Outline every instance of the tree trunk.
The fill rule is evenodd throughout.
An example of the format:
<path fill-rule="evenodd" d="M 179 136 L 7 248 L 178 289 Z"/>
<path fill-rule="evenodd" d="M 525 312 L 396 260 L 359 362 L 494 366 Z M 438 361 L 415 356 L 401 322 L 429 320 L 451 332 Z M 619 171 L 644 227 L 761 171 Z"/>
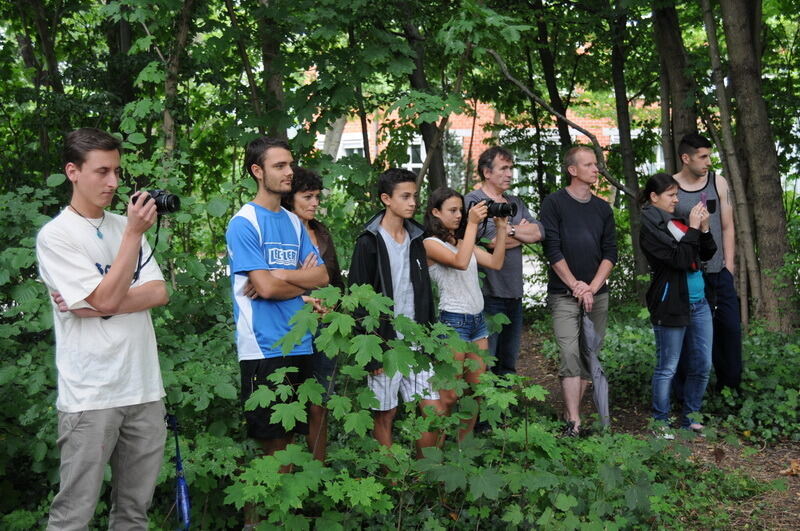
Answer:
<path fill-rule="evenodd" d="M 176 131 L 175 122 L 172 112 L 176 100 L 181 58 L 185 51 L 188 39 L 194 7 L 194 0 L 185 0 L 180 11 L 176 27 L 176 37 L 174 46 L 167 61 L 165 83 L 165 101 L 163 117 L 163 130 L 165 138 L 165 152 L 167 157 L 170 158 L 176 146 Z"/>
<path fill-rule="evenodd" d="M 664 160 L 665 170 L 669 174 L 673 175 L 678 172 L 675 152 L 670 121 L 670 102 L 669 81 L 663 61 L 660 61 L 660 92 L 661 130 L 661 143 Z"/>
<path fill-rule="evenodd" d="M 288 140 L 285 124 L 285 96 L 283 86 L 283 78 L 281 64 L 282 57 L 280 45 L 284 40 L 284 32 L 279 26 L 278 22 L 271 18 L 261 17 L 258 21 L 259 32 L 262 37 L 261 45 L 263 69 L 262 78 L 265 91 L 265 114 L 268 124 L 267 131 L 269 136 Z M 270 13 L 268 0 L 261 0 L 262 5 L 267 8 L 266 12 Z"/>
<path fill-rule="evenodd" d="M 119 129 L 121 114 L 125 105 L 135 100 L 134 75 L 135 70 L 132 66 L 129 53 L 132 43 L 132 31 L 131 24 L 123 18 L 115 22 L 109 20 L 105 27 L 105 36 L 109 52 L 106 63 L 107 75 L 106 88 L 114 97 L 114 102 L 119 109 L 112 118 L 111 129 L 115 130 Z"/>
<path fill-rule="evenodd" d="M 639 278 L 648 274 L 648 265 L 639 243 L 639 236 L 641 225 L 641 213 L 638 203 L 639 186 L 635 164 L 631 130 L 631 125 L 624 71 L 626 59 L 626 52 L 625 43 L 627 39 L 627 15 L 620 4 L 620 0 L 614 0 L 613 18 L 609 21 L 612 31 L 613 44 L 612 49 L 612 79 L 614 88 L 620 147 L 625 184 L 633 195 L 626 195 L 625 199 L 630 218 L 630 230 L 634 255 L 635 274 L 634 283 L 636 293 L 640 303 L 644 302 L 647 284 Z"/>
<path fill-rule="evenodd" d="M 55 93 L 64 94 L 64 90 L 58 66 L 58 62 L 55 50 L 55 42 L 56 32 L 55 23 L 51 26 L 48 22 L 47 17 L 47 13 L 41 0 L 28 0 L 24 2 L 17 0 L 17 4 L 20 12 L 24 12 L 25 4 L 30 8 L 30 12 L 37 32 L 39 44 L 41 47 L 41 51 L 44 56 L 46 67 L 45 82 Z M 57 21 L 57 16 L 52 18 Z"/>
<path fill-rule="evenodd" d="M 735 225 L 737 238 L 745 252 L 741 261 L 746 268 L 752 296 L 754 314 L 759 314 L 762 298 L 759 263 L 756 258 L 752 226 L 750 222 L 751 217 L 743 178 L 737 156 L 732 127 L 730 106 L 725 88 L 714 17 L 709 0 L 700 0 L 709 47 L 709 54 L 719 107 L 722 151 L 728 172 L 726 172 L 735 202 L 736 220 Z M 747 305 L 746 290 L 742 302 Z"/>
<path fill-rule="evenodd" d="M 534 9 L 538 13 L 537 20 L 537 36 L 538 50 L 546 87 L 550 101 L 552 107 L 562 115 L 566 116 L 567 110 L 558 90 L 555 63 L 555 59 L 551 50 L 549 40 L 549 32 L 545 21 L 543 15 L 545 9 L 541 0 L 535 0 L 534 5 Z M 563 153 L 572 146 L 573 142 L 569 130 L 568 124 L 560 118 L 556 118 L 556 124 Z"/>
<path fill-rule="evenodd" d="M 410 75 L 410 83 L 412 88 L 424 92 L 430 92 L 430 87 L 427 81 L 424 69 L 424 44 L 423 39 L 417 28 L 412 21 L 410 6 L 405 4 L 407 18 L 403 24 L 404 34 L 410 46 L 414 51 L 414 69 Z M 426 147 L 426 152 L 433 153 L 428 170 L 428 188 L 432 190 L 446 185 L 446 176 L 444 166 L 443 150 L 436 140 L 437 134 L 437 125 L 432 122 L 424 122 L 420 124 L 420 132 Z"/>
<path fill-rule="evenodd" d="M 748 0 L 721 0 L 723 22 L 730 64 L 730 73 L 736 100 L 739 129 L 743 137 L 748 161 L 751 183 L 750 198 L 753 202 L 757 244 L 762 273 L 763 311 L 760 316 L 765 318 L 771 328 L 789 332 L 797 318 L 796 308 L 791 305 L 792 284 L 784 279 L 781 271 L 788 248 L 786 221 L 775 145 L 765 102 L 761 93 L 761 74 L 757 67 L 751 23 L 748 17 Z"/>
<path fill-rule="evenodd" d="M 338 153 L 341 142 L 342 135 L 347 121 L 347 116 L 343 115 L 336 119 L 325 132 L 325 136 L 323 148 L 323 153 L 324 153 L 335 159 Z"/>
<path fill-rule="evenodd" d="M 232 0 L 225 0 L 226 7 L 232 27 L 238 35 L 236 41 L 238 50 L 248 82 L 250 93 L 251 104 L 255 114 L 259 119 L 259 132 L 264 135 L 264 129 L 263 124 L 260 119 L 263 118 L 263 112 L 260 103 L 258 94 L 257 85 L 245 43 L 241 36 L 240 29 Z"/>
<path fill-rule="evenodd" d="M 697 131 L 697 115 L 695 111 L 695 83 L 687 74 L 687 60 L 680 29 L 677 12 L 674 5 L 662 6 L 653 6 L 653 19 L 656 47 L 660 58 L 663 71 L 667 79 L 669 88 L 671 116 L 670 127 L 672 138 L 672 156 L 678 162 L 677 147 L 683 135 Z M 655 4 L 661 3 L 656 0 Z"/>

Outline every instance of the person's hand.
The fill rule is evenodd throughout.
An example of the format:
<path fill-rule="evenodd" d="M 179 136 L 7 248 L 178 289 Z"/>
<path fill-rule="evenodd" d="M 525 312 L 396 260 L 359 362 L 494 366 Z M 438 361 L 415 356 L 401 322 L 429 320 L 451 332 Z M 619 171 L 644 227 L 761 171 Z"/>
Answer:
<path fill-rule="evenodd" d="M 256 299 L 258 296 L 256 289 L 249 279 L 248 279 L 245 284 L 243 288 L 243 295 L 251 299 Z"/>
<path fill-rule="evenodd" d="M 152 200 L 146 191 L 140 191 L 133 194 L 127 208 L 127 229 L 132 231 L 136 234 L 143 234 L 154 224 L 157 218 L 157 207 L 154 200 Z M 133 198 L 136 198 L 136 203 L 133 202 Z"/>
<path fill-rule="evenodd" d="M 482 221 L 487 217 L 488 209 L 486 205 L 486 202 L 482 200 L 474 205 L 469 209 L 468 216 L 468 223 L 476 224 L 476 225 Z"/>
<path fill-rule="evenodd" d="M 707 232 L 709 225 L 709 214 L 705 206 L 702 202 L 698 202 L 691 210 L 689 214 L 689 227 Z"/>
<path fill-rule="evenodd" d="M 572 295 L 577 298 L 581 299 L 585 293 L 592 293 L 591 287 L 586 283 L 580 280 L 576 280 L 572 287 Z"/>
<path fill-rule="evenodd" d="M 69 311 L 68 307 L 66 303 L 58 290 L 51 293 L 52 300 L 58 308 L 59 312 L 65 312 Z"/>
<path fill-rule="evenodd" d="M 504 230 L 507 234 L 510 229 L 510 225 L 507 217 L 496 217 L 492 219 L 495 223 L 496 231 L 498 234 Z"/>
<path fill-rule="evenodd" d="M 298 269 L 308 269 L 312 268 L 316 266 L 318 262 L 317 257 L 314 253 L 309 253 L 309 254 Z"/>
<path fill-rule="evenodd" d="M 586 312 L 591 312 L 593 307 L 594 300 L 593 298 L 593 294 L 590 290 L 583 293 L 579 300 L 579 304 L 581 304 Z"/>
<path fill-rule="evenodd" d="M 323 306 L 320 299 L 304 295 L 303 294 L 302 298 L 304 302 L 312 305 L 315 312 L 323 315 L 329 311 Z"/>

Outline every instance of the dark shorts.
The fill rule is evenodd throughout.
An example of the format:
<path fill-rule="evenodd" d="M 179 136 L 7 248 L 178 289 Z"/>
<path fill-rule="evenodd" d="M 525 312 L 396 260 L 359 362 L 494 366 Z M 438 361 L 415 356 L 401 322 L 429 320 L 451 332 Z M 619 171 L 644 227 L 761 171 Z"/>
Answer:
<path fill-rule="evenodd" d="M 313 377 L 313 355 L 297 355 L 295 356 L 283 356 L 254 360 L 240 360 L 242 405 L 246 402 L 255 390 L 264 385 L 275 391 L 277 385 L 266 378 L 282 367 L 297 367 L 299 371 L 286 374 L 287 383 L 294 389 L 293 393 L 284 399 L 277 397 L 275 402 L 266 407 L 259 407 L 254 410 L 245 410 L 244 414 L 247 425 L 247 432 L 249 437 L 259 440 L 271 440 L 284 438 L 293 433 L 305 435 L 309 432 L 307 423 L 297 423 L 292 430 L 287 432 L 280 423 L 272 424 L 270 421 L 275 403 L 289 403 L 297 400 L 297 388 L 307 379 Z"/>
<path fill-rule="evenodd" d="M 315 345 L 313 355 L 313 374 L 316 380 L 326 390 L 323 394 L 323 407 L 330 397 L 335 394 L 335 374 L 337 367 L 337 358 L 328 358 L 324 353 L 317 350 Z"/>

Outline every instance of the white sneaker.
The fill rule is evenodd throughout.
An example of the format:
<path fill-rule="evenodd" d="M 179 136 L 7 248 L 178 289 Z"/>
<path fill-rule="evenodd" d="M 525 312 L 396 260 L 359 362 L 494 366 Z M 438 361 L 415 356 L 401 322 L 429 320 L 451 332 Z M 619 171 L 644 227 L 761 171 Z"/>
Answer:
<path fill-rule="evenodd" d="M 655 437 L 660 439 L 667 440 L 674 440 L 675 436 L 673 432 L 666 426 L 662 426 L 655 431 L 653 433 Z"/>

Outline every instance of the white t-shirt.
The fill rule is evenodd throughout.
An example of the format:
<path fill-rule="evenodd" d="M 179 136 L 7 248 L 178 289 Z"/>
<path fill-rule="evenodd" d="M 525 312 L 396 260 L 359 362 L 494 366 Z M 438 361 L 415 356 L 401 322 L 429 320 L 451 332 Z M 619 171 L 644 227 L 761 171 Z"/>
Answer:
<path fill-rule="evenodd" d="M 404 241 L 399 243 L 380 225 L 379 233 L 383 239 L 388 253 L 392 278 L 394 309 L 395 316 L 404 315 L 414 320 L 415 318 L 414 293 L 410 275 L 410 239 L 408 232 L 404 230 Z M 400 332 L 396 332 L 399 339 L 403 337 Z"/>
<path fill-rule="evenodd" d="M 140 404 L 158 400 L 165 395 L 161 377 L 155 335 L 149 311 L 117 315 L 104 319 L 99 317 L 81 318 L 69 312 L 60 312 L 52 300 L 56 341 L 56 364 L 58 372 L 58 387 L 57 410 L 64 412 L 76 412 Z M 41 276 L 49 291 L 59 291 L 70 309 L 92 308 L 85 300 L 96 288 L 111 265 L 118 251 L 127 221 L 126 217 L 106 212 L 101 228 L 103 239 L 98 237 L 95 229 L 84 219 L 67 208 L 42 228 L 37 236 L 36 248 Z M 144 266 L 139 278 L 131 287 L 136 287 L 151 281 L 164 280 L 154 258 Z M 150 255 L 150 247 L 143 236 L 142 241 L 142 261 Z M 92 222 L 96 227 L 102 220 L 93 218 Z"/>
<path fill-rule="evenodd" d="M 460 270 L 456 268 L 445 266 L 435 262 L 429 268 L 429 274 L 439 288 L 439 309 L 450 312 L 473 315 L 483 312 L 484 300 L 480 287 L 478 273 L 477 260 L 473 251 L 466 270 Z M 457 247 L 438 238 L 432 237 L 425 239 L 434 241 L 455 253 L 459 252 Z"/>

